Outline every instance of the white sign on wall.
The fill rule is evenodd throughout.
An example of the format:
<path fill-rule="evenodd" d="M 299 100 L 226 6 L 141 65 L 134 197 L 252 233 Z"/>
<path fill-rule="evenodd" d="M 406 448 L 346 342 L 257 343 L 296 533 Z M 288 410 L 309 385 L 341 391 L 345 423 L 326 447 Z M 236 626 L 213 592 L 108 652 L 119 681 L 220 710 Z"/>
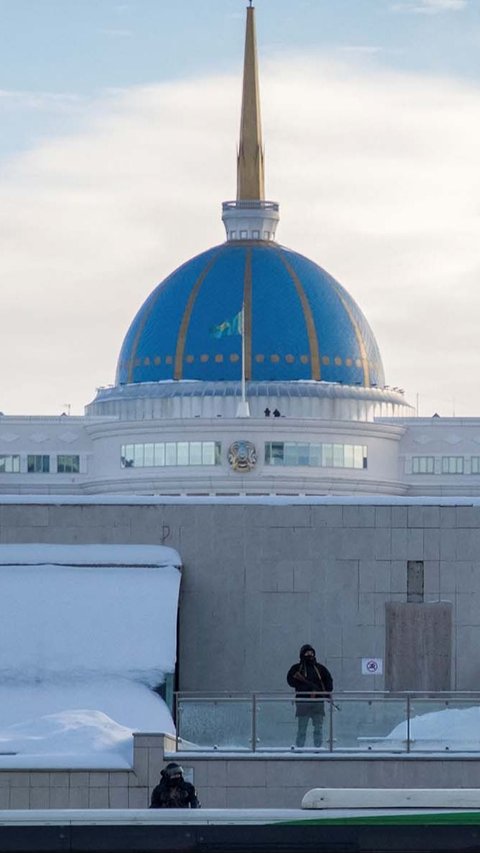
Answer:
<path fill-rule="evenodd" d="M 361 670 L 363 675 L 383 675 L 383 659 L 377 658 L 362 658 L 362 666 Z"/>

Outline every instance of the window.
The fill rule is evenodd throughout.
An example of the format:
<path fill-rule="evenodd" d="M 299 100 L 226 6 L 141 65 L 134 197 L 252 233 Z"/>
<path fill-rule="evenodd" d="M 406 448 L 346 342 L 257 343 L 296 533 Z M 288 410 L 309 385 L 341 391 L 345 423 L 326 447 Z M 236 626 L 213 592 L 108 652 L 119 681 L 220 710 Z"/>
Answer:
<path fill-rule="evenodd" d="M 141 467 L 188 466 L 199 465 L 221 465 L 221 446 L 219 442 L 206 441 L 184 442 L 165 442 L 141 444 L 122 445 L 121 450 L 120 462 L 122 468 Z"/>
<path fill-rule="evenodd" d="M 248 231 L 246 230 L 240 230 L 240 239 L 247 239 L 248 237 Z"/>
<path fill-rule="evenodd" d="M 190 465 L 201 465 L 203 460 L 202 459 L 202 442 L 190 442 Z"/>
<path fill-rule="evenodd" d="M 80 465 L 80 457 L 77 455 L 57 455 L 57 473 L 79 473 Z"/>
<path fill-rule="evenodd" d="M 412 474 L 434 474 L 434 465 L 435 461 L 433 456 L 413 456 L 412 459 Z"/>
<path fill-rule="evenodd" d="M 0 455 L 0 474 L 5 473 L 19 473 L 20 469 L 20 455 Z"/>
<path fill-rule="evenodd" d="M 271 465 L 284 465 L 284 443 L 278 442 L 270 442 L 265 445 L 265 463 Z"/>
<path fill-rule="evenodd" d="M 47 455 L 27 455 L 27 469 L 28 473 L 49 473 L 50 469 L 50 457 Z"/>
<path fill-rule="evenodd" d="M 471 473 L 474 474 L 479 474 L 480 472 L 480 457 L 478 456 L 472 456 L 471 459 Z"/>
<path fill-rule="evenodd" d="M 146 467 L 150 467 L 154 465 L 155 453 L 155 447 L 154 443 L 144 444 L 144 464 Z"/>
<path fill-rule="evenodd" d="M 174 442 L 167 442 L 165 445 L 165 466 L 175 466 L 177 463 L 177 444 Z"/>
<path fill-rule="evenodd" d="M 424 603 L 424 561 L 407 561 L 407 602 L 412 603 Z"/>
<path fill-rule="evenodd" d="M 464 456 L 443 456 L 442 459 L 442 474 L 464 474 Z"/>
<path fill-rule="evenodd" d="M 134 466 L 134 444 L 122 446 L 121 467 L 128 468 Z"/>
<path fill-rule="evenodd" d="M 253 230 L 252 233 L 252 238 L 255 239 L 259 239 L 260 237 L 260 231 L 258 230 Z"/>
<path fill-rule="evenodd" d="M 362 469 L 367 468 L 367 447 L 362 445 L 327 444 L 287 442 L 268 442 L 265 446 L 265 464 L 270 465 L 325 467 L 355 468 Z"/>

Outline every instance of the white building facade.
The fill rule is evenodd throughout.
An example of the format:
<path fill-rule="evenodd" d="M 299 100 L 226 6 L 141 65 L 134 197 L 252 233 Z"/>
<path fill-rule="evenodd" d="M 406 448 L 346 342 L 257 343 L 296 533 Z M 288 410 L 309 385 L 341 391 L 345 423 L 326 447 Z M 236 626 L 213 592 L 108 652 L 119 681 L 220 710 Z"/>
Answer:
<path fill-rule="evenodd" d="M 380 352 L 367 319 L 345 289 L 316 263 L 276 243 L 279 204 L 265 199 L 254 10 L 248 7 L 241 126 L 237 168 L 237 199 L 222 204 L 226 241 L 189 260 L 158 285 L 135 316 L 121 348 L 115 384 L 99 390 L 82 417 L 0 417 L 0 494 L 275 495 L 476 495 L 480 486 L 480 419 L 418 419 L 401 389 L 386 386 Z"/>

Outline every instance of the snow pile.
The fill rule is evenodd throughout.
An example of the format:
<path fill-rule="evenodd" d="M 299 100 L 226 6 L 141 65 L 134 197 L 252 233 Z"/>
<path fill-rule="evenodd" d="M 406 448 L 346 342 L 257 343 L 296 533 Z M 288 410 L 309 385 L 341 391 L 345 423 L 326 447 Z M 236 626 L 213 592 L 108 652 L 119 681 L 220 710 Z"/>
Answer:
<path fill-rule="evenodd" d="M 447 749 L 454 751 L 480 751 L 480 707 L 459 708 L 447 708 L 441 711 L 431 712 L 413 717 L 410 722 L 410 736 L 413 750 L 443 751 Z M 388 748 L 388 741 L 404 742 L 407 737 L 407 722 L 402 722 L 393 729 L 382 744 L 376 743 L 376 749 Z"/>
<path fill-rule="evenodd" d="M 104 767 L 107 761 L 109 769 L 131 767 L 132 753 L 132 730 L 117 723 L 101 711 L 83 710 L 74 710 L 44 716 L 13 725 L 0 732 L 0 756 L 3 751 L 14 751 L 17 755 L 15 766 L 38 767 L 45 763 L 49 767 L 68 764 L 69 767 L 76 768 L 85 766 L 89 768 Z"/>
<path fill-rule="evenodd" d="M 175 666 L 177 609 L 180 575 L 178 554 L 169 548 L 136 546 L 0 546 L 0 753 L 17 752 L 17 756 L 0 756 L 0 766 L 131 767 L 134 730 L 174 731 L 173 723 L 167 706 L 151 688 L 159 686 Z"/>

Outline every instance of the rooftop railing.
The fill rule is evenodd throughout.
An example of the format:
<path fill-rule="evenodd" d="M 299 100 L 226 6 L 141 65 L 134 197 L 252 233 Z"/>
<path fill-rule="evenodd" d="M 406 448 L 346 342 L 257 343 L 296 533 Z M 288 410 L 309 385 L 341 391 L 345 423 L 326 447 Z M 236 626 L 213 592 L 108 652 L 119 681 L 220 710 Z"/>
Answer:
<path fill-rule="evenodd" d="M 226 201 L 222 203 L 222 210 L 224 211 L 236 209 L 253 210 L 251 209 L 262 210 L 268 210 L 279 211 L 279 205 L 277 202 L 262 200 L 232 200 L 230 201 Z"/>
<path fill-rule="evenodd" d="M 176 697 L 177 723 L 177 751 L 228 752 L 304 752 L 317 751 L 335 753 L 480 753 L 480 692 L 430 693 L 358 693 L 337 693 L 330 698 L 298 701 L 292 695 L 259 693 L 247 694 L 228 693 L 215 695 L 178 693 Z M 312 743 L 312 723 L 309 719 L 305 747 L 297 747 L 297 706 L 307 702 L 321 714 L 323 709 L 323 736 L 321 747 Z"/>

